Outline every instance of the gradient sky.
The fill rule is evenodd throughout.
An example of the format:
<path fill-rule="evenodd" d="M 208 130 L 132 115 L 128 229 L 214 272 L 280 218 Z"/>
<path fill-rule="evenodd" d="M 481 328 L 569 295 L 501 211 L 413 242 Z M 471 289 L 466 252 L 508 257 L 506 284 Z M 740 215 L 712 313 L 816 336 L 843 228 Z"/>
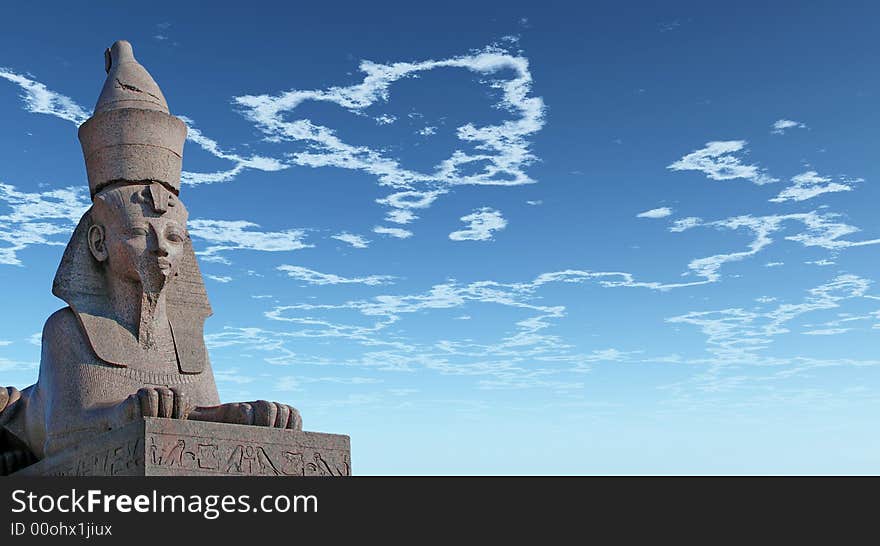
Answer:
<path fill-rule="evenodd" d="M 0 325 L 0 383 L 24 387 L 36 380 L 41 325 L 62 303 L 50 294 L 51 282 L 71 231 L 90 201 L 76 127 L 89 116 L 103 84 L 103 49 L 126 38 L 190 130 L 184 154 L 183 198 L 214 312 L 205 330 L 222 400 L 274 399 L 301 409 L 306 429 L 350 434 L 356 474 L 876 473 L 880 459 L 878 421 L 880 290 L 876 283 L 880 238 L 877 158 L 880 92 L 876 28 L 880 7 L 867 3 L 661 3 L 442 3 L 431 7 L 385 4 L 218 3 L 209 10 L 178 2 L 141 4 L 48 2 L 4 8 L 0 50 L 0 280 L 4 287 Z"/>

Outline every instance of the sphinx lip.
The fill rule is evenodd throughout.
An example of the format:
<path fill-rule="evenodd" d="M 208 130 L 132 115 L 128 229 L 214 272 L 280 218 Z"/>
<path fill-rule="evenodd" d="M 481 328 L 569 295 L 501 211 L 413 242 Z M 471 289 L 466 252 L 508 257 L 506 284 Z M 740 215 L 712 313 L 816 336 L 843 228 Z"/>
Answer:
<path fill-rule="evenodd" d="M 158 267 L 163 270 L 170 269 L 172 266 L 171 261 L 166 258 L 162 257 L 161 257 L 157 259 Z"/>

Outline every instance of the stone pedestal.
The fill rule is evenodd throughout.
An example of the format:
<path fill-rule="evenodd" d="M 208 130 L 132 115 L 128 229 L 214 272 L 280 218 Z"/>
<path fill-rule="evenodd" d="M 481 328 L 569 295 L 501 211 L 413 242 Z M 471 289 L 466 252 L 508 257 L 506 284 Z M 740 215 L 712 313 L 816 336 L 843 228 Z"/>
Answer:
<path fill-rule="evenodd" d="M 350 438 L 342 435 L 206 422 L 152 418 L 144 419 L 96 437 L 87 444 L 51 456 L 14 474 L 18 476 L 107 476 L 116 475 L 139 476 L 184 476 L 199 475 L 222 476 L 342 476 L 351 475 Z"/>

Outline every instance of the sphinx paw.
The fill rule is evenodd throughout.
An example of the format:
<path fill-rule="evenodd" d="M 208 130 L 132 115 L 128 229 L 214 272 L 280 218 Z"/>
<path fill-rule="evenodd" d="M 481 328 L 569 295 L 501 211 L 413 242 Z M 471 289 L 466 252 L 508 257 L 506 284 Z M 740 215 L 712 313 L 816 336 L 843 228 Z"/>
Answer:
<path fill-rule="evenodd" d="M 190 408 L 188 402 L 187 397 L 176 388 L 172 387 L 156 386 L 158 387 L 142 387 L 134 396 L 140 415 L 144 417 L 158 417 L 163 418 L 186 419 Z"/>
<path fill-rule="evenodd" d="M 302 422 L 299 412 L 289 405 L 263 400 L 248 402 L 228 403 L 213 409 L 222 411 L 222 417 L 212 419 L 207 415 L 201 416 L 202 410 L 209 410 L 213 408 L 198 408 L 199 415 L 196 419 L 217 420 L 229 423 L 256 426 L 301 430 Z"/>

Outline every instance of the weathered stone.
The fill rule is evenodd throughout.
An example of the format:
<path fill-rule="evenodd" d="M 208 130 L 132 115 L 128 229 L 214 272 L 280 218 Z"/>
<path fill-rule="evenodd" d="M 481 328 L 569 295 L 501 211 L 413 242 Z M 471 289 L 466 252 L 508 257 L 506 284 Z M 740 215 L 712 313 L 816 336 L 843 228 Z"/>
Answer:
<path fill-rule="evenodd" d="M 241 439 L 241 461 L 273 468 L 292 468 L 286 457 L 311 457 L 332 444 L 333 468 L 350 468 L 347 450 L 336 437 L 303 432 L 299 411 L 285 404 L 262 400 L 221 404 L 204 341 L 203 325 L 212 312 L 186 226 L 188 211 L 179 197 L 185 123 L 170 114 L 163 94 L 147 71 L 135 59 L 129 42 L 118 41 L 106 52 L 107 79 L 93 115 L 79 131 L 94 205 L 82 217 L 67 246 L 53 284 L 53 293 L 69 305 L 50 316 L 43 329 L 38 383 L 22 390 L 0 388 L 0 476 L 40 459 L 73 461 L 78 465 L 104 457 L 102 473 L 186 471 L 193 469 L 161 464 L 154 458 L 138 464 L 138 437 L 152 453 L 165 453 L 163 430 L 174 430 L 183 451 L 197 438 L 208 440 L 212 432 L 220 435 L 214 445 L 222 459 L 236 456 L 223 451 L 233 439 Z M 250 427 L 219 427 L 206 422 L 283 429 L 275 431 Z M 302 465 L 319 465 L 320 459 L 302 459 Z M 44 462 L 35 467 L 44 469 L 56 463 Z M 101 452 L 95 442 L 100 435 Z"/>
<path fill-rule="evenodd" d="M 79 134 L 88 174 L 91 196 L 95 195 L 104 187 L 120 180 L 150 182 L 159 182 L 175 192 L 179 193 L 183 148 L 186 135 L 186 126 L 180 119 L 170 115 L 167 103 L 159 87 L 148 72 L 135 60 L 131 45 L 126 41 L 118 41 L 105 52 L 106 80 L 92 117 L 79 127 Z"/>
<path fill-rule="evenodd" d="M 17 472 L 14 476 L 158 476 L 167 475 L 246 476 L 346 476 L 351 474 L 350 441 L 349 436 L 302 431 L 272 429 L 260 427 L 152 418 L 145 418 L 96 437 L 88 443 L 55 455 Z"/>

